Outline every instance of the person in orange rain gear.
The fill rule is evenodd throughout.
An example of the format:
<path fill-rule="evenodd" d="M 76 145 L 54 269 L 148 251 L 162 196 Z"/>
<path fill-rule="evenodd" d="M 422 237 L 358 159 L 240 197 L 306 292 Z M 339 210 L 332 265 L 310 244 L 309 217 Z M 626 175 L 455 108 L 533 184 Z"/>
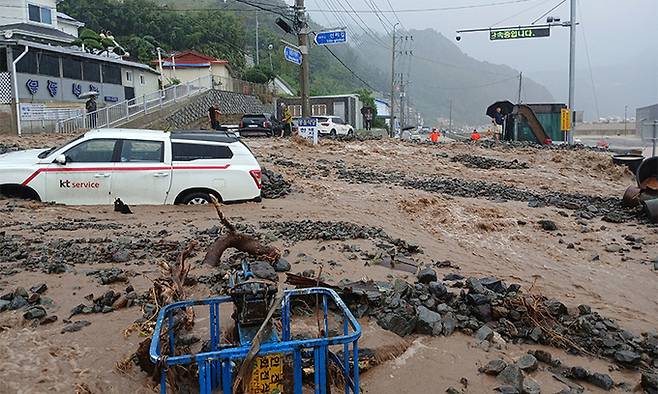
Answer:
<path fill-rule="evenodd" d="M 471 140 L 474 141 L 478 141 L 481 137 L 481 135 L 476 131 L 478 130 L 474 129 L 471 135 Z"/>
<path fill-rule="evenodd" d="M 438 131 L 437 132 L 436 128 L 433 128 L 431 133 L 430 136 L 430 141 L 433 143 L 437 143 L 440 137 Z"/>

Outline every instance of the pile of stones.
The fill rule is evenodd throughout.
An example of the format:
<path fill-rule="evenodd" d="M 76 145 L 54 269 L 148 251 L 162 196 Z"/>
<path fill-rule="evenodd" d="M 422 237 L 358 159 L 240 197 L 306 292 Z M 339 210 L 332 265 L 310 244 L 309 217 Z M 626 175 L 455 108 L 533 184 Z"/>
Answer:
<path fill-rule="evenodd" d="M 463 142 L 470 145 L 474 145 L 485 148 L 511 149 L 528 148 L 562 151 L 580 151 L 585 150 L 599 152 L 605 152 L 608 150 L 597 147 L 592 147 L 581 144 L 559 144 L 541 145 L 527 141 L 501 141 L 497 142 L 492 140 L 481 140 L 476 142 L 468 140 Z"/>
<path fill-rule="evenodd" d="M 119 268 L 111 268 L 109 269 L 95 270 L 87 273 L 87 276 L 92 276 L 96 277 L 99 283 L 103 285 L 106 285 L 118 282 L 128 282 L 128 277 L 125 271 Z"/>
<path fill-rule="evenodd" d="M 439 281 L 433 268 L 425 268 L 418 273 L 417 282 L 413 284 L 397 279 L 393 282 L 378 282 L 363 291 L 361 287 L 350 284 L 344 287 L 351 295 L 348 301 L 354 310 L 365 310 L 357 304 L 368 304 L 368 314 L 375 316 L 380 326 L 401 336 L 417 333 L 431 335 L 449 335 L 457 329 L 484 343 L 505 342 L 549 345 L 565 349 L 576 354 L 586 354 L 608 359 L 623 367 L 658 371 L 658 334 L 654 332 L 637 335 L 620 327 L 617 323 L 594 312 L 586 304 L 570 310 L 560 301 L 522 292 L 518 284 L 506 285 L 503 281 L 493 277 L 460 279 L 460 275 L 452 274 Z M 459 289 L 458 294 L 448 288 Z"/>
<path fill-rule="evenodd" d="M 302 221 L 294 221 L 264 222 L 260 224 L 262 228 L 270 231 L 273 238 L 286 240 L 290 242 L 297 242 L 311 240 L 334 241 L 341 241 L 359 239 L 372 239 L 376 241 L 378 247 L 385 249 L 395 249 L 395 252 L 409 254 L 422 253 L 422 249 L 417 245 L 408 243 L 407 241 L 389 236 L 382 228 L 368 226 L 364 226 L 349 222 L 341 221 L 322 221 L 304 220 Z"/>
<path fill-rule="evenodd" d="M 52 300 L 42 296 L 48 288 L 45 283 L 41 283 L 30 288 L 29 291 L 22 287 L 18 287 L 13 291 L 0 296 L 0 312 L 14 310 L 23 310 L 23 319 L 35 321 L 33 323 L 42 325 L 52 323 L 57 320 L 57 316 L 47 316 L 46 306 L 52 305 Z"/>
<path fill-rule="evenodd" d="M 96 297 L 92 294 L 85 296 L 85 299 L 92 303 L 89 305 L 82 303 L 73 308 L 70 313 L 69 319 L 74 316 L 81 314 L 104 313 L 108 313 L 119 309 L 141 304 L 140 296 L 130 284 L 125 290 L 125 294 L 112 290 L 108 290 L 100 296 Z"/>
<path fill-rule="evenodd" d="M 497 169 L 525 169 L 529 168 L 528 164 L 524 162 L 520 162 L 515 159 L 511 161 L 507 161 L 488 157 L 465 154 L 460 154 L 451 158 L 451 162 L 461 162 L 466 166 L 471 168 L 490 169 L 492 168 Z"/>
<path fill-rule="evenodd" d="M 272 199 L 281 198 L 291 193 L 291 184 L 281 175 L 263 167 L 262 172 L 262 186 L 261 195 L 263 198 Z"/>

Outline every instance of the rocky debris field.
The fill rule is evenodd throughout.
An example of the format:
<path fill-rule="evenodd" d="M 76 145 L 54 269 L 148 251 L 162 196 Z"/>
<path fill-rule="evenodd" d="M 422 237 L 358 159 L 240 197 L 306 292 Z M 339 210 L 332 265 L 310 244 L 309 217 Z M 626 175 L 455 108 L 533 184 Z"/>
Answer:
<path fill-rule="evenodd" d="M 384 140 L 326 141 L 315 147 L 286 140 L 248 140 L 263 166 L 263 202 L 223 206 L 223 210 L 238 230 L 282 251 L 279 261 L 256 263 L 254 271 L 264 278 L 286 280 L 288 274 L 334 286 L 364 326 L 362 390 L 374 393 L 421 392 L 598 392 L 658 392 L 658 300 L 654 297 L 658 275 L 658 227 L 647 222 L 641 212 L 620 206 L 620 196 L 632 176 L 608 163 L 609 154 L 581 147 L 535 147 L 523 144 L 458 143 L 443 145 L 401 143 Z M 200 264 L 206 248 L 224 231 L 210 207 L 131 207 L 134 215 L 119 215 L 110 206 L 73 207 L 0 199 L 0 351 L 7 356 L 0 363 L 0 392 L 74 392 L 83 386 L 90 392 L 151 392 L 150 377 L 136 369 L 126 369 L 144 327 L 151 324 L 159 308 L 149 291 L 163 264 L 172 263 L 192 239 L 199 244 L 190 257 L 193 268 L 185 284 L 192 299 L 213 296 L 227 292 L 227 273 L 239 266 L 244 254 L 228 252 L 216 268 Z M 56 144 L 42 136 L 4 144 L 11 149 Z M 208 333 L 191 332 L 180 345 L 201 345 Z M 38 363 L 44 368 L 23 368 Z"/>

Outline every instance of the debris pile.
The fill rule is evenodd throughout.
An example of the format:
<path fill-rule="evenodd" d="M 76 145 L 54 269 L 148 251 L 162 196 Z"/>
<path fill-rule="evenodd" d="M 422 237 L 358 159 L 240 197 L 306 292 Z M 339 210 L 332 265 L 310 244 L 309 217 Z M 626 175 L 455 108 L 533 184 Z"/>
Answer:
<path fill-rule="evenodd" d="M 262 172 L 262 186 L 261 197 L 268 199 L 274 199 L 283 197 L 287 195 L 291 192 L 291 184 L 281 175 L 263 167 Z"/>
<path fill-rule="evenodd" d="M 465 280 L 438 281 L 435 273 L 430 267 L 419 271 L 415 285 L 398 279 L 391 283 L 354 283 L 342 285 L 341 290 L 354 311 L 373 315 L 380 326 L 403 337 L 414 332 L 429 335 L 450 335 L 456 329 L 473 336 L 485 346 L 495 343 L 510 342 L 520 344 L 526 343 L 548 345 L 567 350 L 573 353 L 606 358 L 624 367 L 658 371 L 658 333 L 646 333 L 639 336 L 621 328 L 617 323 L 594 312 L 585 304 L 571 311 L 560 301 L 547 298 L 533 292 L 524 293 L 517 284 L 506 285 L 503 281 L 493 277 L 477 279 L 472 277 Z M 461 290 L 458 295 L 448 290 L 448 286 Z"/>
<path fill-rule="evenodd" d="M 471 168 L 490 169 L 492 168 L 497 169 L 525 169 L 529 168 L 528 164 L 524 162 L 520 162 L 515 159 L 511 161 L 507 161 L 488 157 L 465 154 L 460 154 L 455 156 L 450 160 L 453 162 L 461 162 L 466 166 Z"/>
<path fill-rule="evenodd" d="M 16 144 L 8 144 L 0 143 L 0 154 L 4 154 L 10 152 L 19 150 L 21 148 Z"/>

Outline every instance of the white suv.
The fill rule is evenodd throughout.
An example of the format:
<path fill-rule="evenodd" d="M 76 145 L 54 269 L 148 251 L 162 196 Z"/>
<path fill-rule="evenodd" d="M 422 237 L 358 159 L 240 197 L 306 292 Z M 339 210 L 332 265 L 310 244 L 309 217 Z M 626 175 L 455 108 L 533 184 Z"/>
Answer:
<path fill-rule="evenodd" d="M 354 130 L 352 126 L 344 122 L 340 117 L 332 116 L 319 116 L 314 118 L 318 119 L 317 120 L 317 130 L 320 135 L 329 135 L 333 137 L 340 136 L 351 136 L 354 134 Z"/>
<path fill-rule="evenodd" d="M 90 131 L 67 143 L 51 149 L 38 149 L 6 153 L 0 156 L 0 193 L 10 196 L 26 197 L 44 201 L 78 205 L 109 204 L 118 198 L 128 205 L 150 204 L 192 204 L 209 203 L 211 193 L 223 201 L 260 200 L 261 172 L 259 164 L 247 146 L 231 133 L 183 131 L 169 132 L 149 130 L 119 129 L 99 129 Z"/>

